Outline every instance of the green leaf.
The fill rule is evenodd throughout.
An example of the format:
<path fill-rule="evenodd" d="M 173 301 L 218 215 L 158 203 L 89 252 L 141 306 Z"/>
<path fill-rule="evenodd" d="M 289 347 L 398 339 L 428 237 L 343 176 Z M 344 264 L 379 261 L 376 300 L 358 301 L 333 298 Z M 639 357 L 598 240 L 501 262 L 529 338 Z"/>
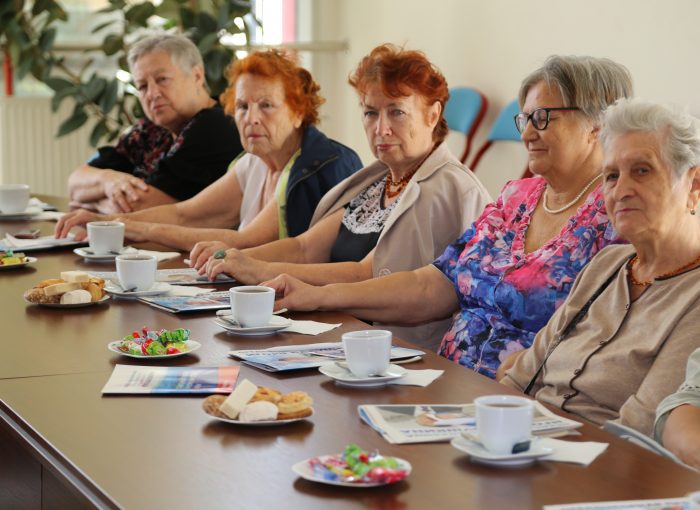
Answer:
<path fill-rule="evenodd" d="M 108 129 L 106 125 L 106 121 L 102 120 L 95 125 L 91 133 L 90 138 L 90 142 L 91 146 L 96 147 L 101 139 L 108 133 Z"/>
<path fill-rule="evenodd" d="M 146 22 L 149 17 L 155 14 L 155 6 L 150 2 L 143 2 L 145 3 L 137 4 L 128 9 L 124 14 L 125 19 L 140 26 L 146 26 Z"/>
<path fill-rule="evenodd" d="M 39 47 L 42 52 L 46 52 L 50 51 L 53 47 L 57 32 L 56 28 L 52 27 L 45 30 L 41 35 L 39 41 Z"/>
<path fill-rule="evenodd" d="M 74 131 L 78 129 L 83 126 L 88 119 L 88 117 L 83 108 L 76 108 L 72 116 L 63 122 L 60 126 L 58 132 L 56 136 L 61 137 Z"/>
<path fill-rule="evenodd" d="M 99 24 L 92 29 L 91 32 L 93 34 L 98 32 L 111 25 L 117 21 L 115 20 L 111 20 Z"/>
<path fill-rule="evenodd" d="M 65 89 L 70 87 L 74 87 L 73 83 L 63 78 L 51 77 L 45 80 L 45 84 L 49 86 L 53 91 L 59 92 Z"/>
<path fill-rule="evenodd" d="M 116 104 L 118 99 L 119 85 L 120 85 L 119 81 L 115 78 L 108 82 L 102 95 L 99 105 L 103 112 L 107 115 L 113 109 Z"/>
<path fill-rule="evenodd" d="M 199 49 L 201 54 L 205 54 L 209 52 L 218 41 L 219 37 L 218 33 L 211 33 L 206 35 L 202 38 L 198 44 Z"/>
<path fill-rule="evenodd" d="M 106 55 L 110 56 L 116 54 L 124 48 L 124 43 L 123 38 L 119 36 L 114 34 L 110 34 L 104 38 L 102 46 L 102 50 Z"/>
<path fill-rule="evenodd" d="M 200 38 L 205 35 L 217 32 L 219 27 L 215 18 L 208 14 L 204 12 L 200 12 L 197 16 L 196 21 L 196 27 L 199 33 Z"/>
<path fill-rule="evenodd" d="M 180 17 L 183 29 L 187 29 L 191 28 L 195 26 L 195 21 L 196 17 L 194 11 L 186 7 L 182 7 L 180 10 Z"/>
<path fill-rule="evenodd" d="M 29 72 L 34 61 L 34 59 L 22 57 L 19 59 L 20 65 L 15 67 L 15 72 L 17 80 L 22 80 Z"/>
<path fill-rule="evenodd" d="M 48 10 L 51 5 L 51 0 L 36 0 L 33 5 L 31 13 L 35 17 L 44 11 Z"/>
<path fill-rule="evenodd" d="M 107 83 L 106 79 L 98 76 L 93 75 L 88 83 L 85 85 L 84 90 L 85 99 L 90 102 L 93 102 L 101 95 L 105 88 Z"/>
<path fill-rule="evenodd" d="M 215 49 L 208 53 L 204 57 L 207 80 L 214 82 L 221 79 L 223 75 L 223 71 L 230 61 L 230 56 L 223 49 Z"/>

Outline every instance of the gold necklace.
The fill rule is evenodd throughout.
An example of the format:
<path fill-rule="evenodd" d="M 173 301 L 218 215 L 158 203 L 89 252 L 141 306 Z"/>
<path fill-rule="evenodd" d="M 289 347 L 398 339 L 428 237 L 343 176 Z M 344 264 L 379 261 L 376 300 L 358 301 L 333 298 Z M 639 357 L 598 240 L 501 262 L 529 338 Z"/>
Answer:
<path fill-rule="evenodd" d="M 631 284 L 638 286 L 643 286 L 645 287 L 651 285 L 654 280 L 675 276 L 696 265 L 700 263 L 700 256 L 689 263 L 684 265 L 681 267 L 672 271 L 652 277 L 652 279 L 644 281 L 638 281 L 633 274 L 633 269 L 639 260 L 638 255 L 635 255 L 627 264 L 628 275 Z"/>
<path fill-rule="evenodd" d="M 563 206 L 557 209 L 550 209 L 547 205 L 547 193 L 548 187 L 545 188 L 542 204 L 545 211 L 550 214 L 558 214 L 568 209 L 578 201 L 591 186 L 595 181 L 601 177 L 601 173 L 590 180 L 574 199 Z"/>

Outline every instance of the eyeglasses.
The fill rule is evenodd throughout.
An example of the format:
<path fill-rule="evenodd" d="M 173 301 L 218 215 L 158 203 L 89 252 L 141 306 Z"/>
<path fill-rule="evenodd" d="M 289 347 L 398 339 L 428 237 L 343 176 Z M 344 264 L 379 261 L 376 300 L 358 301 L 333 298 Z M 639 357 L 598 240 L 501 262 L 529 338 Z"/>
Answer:
<path fill-rule="evenodd" d="M 550 119 L 550 112 L 555 111 L 580 111 L 580 108 L 576 107 L 557 107 L 553 108 L 539 108 L 528 114 L 524 112 L 520 112 L 514 116 L 515 125 L 519 133 L 522 133 L 525 129 L 528 121 L 531 121 L 533 126 L 536 130 L 545 130 L 548 126 Z"/>

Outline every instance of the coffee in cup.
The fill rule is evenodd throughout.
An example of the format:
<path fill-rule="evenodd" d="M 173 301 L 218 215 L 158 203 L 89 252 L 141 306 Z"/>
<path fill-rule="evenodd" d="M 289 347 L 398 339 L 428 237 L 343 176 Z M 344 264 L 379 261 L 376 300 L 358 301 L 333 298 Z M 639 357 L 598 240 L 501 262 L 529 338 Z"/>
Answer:
<path fill-rule="evenodd" d="M 125 226 L 124 223 L 115 221 L 95 221 L 87 223 L 88 240 L 91 251 L 96 255 L 105 255 L 118 253 L 122 250 L 124 239 Z"/>
<path fill-rule="evenodd" d="M 391 331 L 385 330 L 363 330 L 342 334 L 342 342 L 348 368 L 356 377 L 365 377 L 385 374 L 389 367 L 391 355 L 392 335 Z"/>
<path fill-rule="evenodd" d="M 16 214 L 24 212 L 26 210 L 30 196 L 30 189 L 29 185 L 23 184 L 2 184 L 0 187 L 0 212 L 4 214 Z"/>
<path fill-rule="evenodd" d="M 474 400 L 476 415 L 476 428 L 479 439 L 486 449 L 495 454 L 504 455 L 513 453 L 513 447 L 518 444 L 530 440 L 534 408 L 532 400 L 519 396 L 503 395 L 482 396 Z"/>
<path fill-rule="evenodd" d="M 270 322 L 273 310 L 275 297 L 275 290 L 269 287 L 261 286 L 240 286 L 229 289 L 232 316 L 244 327 L 258 327 L 267 326 Z"/>
<path fill-rule="evenodd" d="M 157 267 L 157 260 L 155 256 L 150 255 L 128 254 L 126 255 L 120 255 L 116 257 L 116 267 L 119 283 L 123 290 L 140 292 L 150 290 L 154 285 Z"/>

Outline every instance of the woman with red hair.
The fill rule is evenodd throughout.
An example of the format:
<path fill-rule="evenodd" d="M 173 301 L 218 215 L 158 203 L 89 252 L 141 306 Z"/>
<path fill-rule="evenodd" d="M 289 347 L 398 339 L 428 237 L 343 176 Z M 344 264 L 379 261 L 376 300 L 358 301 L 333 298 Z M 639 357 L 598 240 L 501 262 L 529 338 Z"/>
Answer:
<path fill-rule="evenodd" d="M 348 81 L 359 94 L 365 132 L 372 151 L 378 160 L 340 183 L 327 194 L 316 209 L 310 229 L 302 235 L 278 241 L 242 252 L 236 249 L 215 253 L 202 268 L 211 278 L 224 271 L 243 283 L 255 284 L 285 273 L 316 285 L 340 282 L 357 282 L 396 272 L 415 269 L 435 259 L 454 238 L 476 219 L 490 199 L 487 192 L 473 174 L 452 155 L 444 142 L 448 128 L 443 113 L 448 96 L 448 87 L 444 77 L 421 52 L 403 50 L 391 45 L 381 45 L 362 60 Z M 420 327 L 396 331 L 402 337 L 420 343 L 448 326 L 443 320 Z M 191 254 L 191 260 L 198 266 L 203 264 L 214 247 L 198 245 Z"/>
<path fill-rule="evenodd" d="M 281 52 L 272 50 L 253 54 L 232 64 L 227 72 L 229 86 L 220 99 L 226 112 L 234 117 L 245 153 L 231 163 L 226 174 L 189 200 L 118 216 L 126 225 L 125 236 L 133 241 L 151 241 L 189 251 L 199 241 L 219 239 L 221 246 L 245 248 L 300 234 L 308 228 L 316 206 L 327 191 L 361 167 L 361 161 L 354 151 L 328 138 L 313 126 L 319 122 L 319 108 L 324 100 L 319 94 L 319 87 L 307 70 L 302 68 Z M 57 225 L 57 235 L 64 236 L 74 226 L 97 220 L 115 219 L 118 215 L 99 215 L 86 211 L 77 211 L 65 216 Z"/>

